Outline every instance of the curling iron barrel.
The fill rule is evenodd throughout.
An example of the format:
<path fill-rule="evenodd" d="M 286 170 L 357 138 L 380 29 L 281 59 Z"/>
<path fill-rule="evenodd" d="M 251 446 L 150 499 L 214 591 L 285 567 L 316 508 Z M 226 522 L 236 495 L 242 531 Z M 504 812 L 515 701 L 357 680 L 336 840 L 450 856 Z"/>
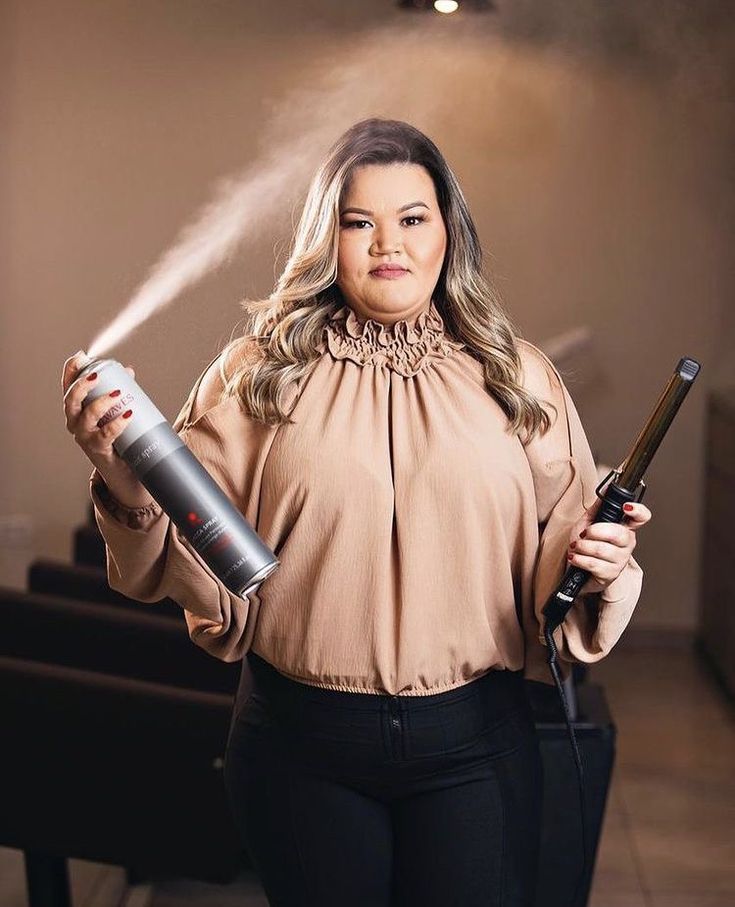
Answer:
<path fill-rule="evenodd" d="M 98 372 L 98 381 L 84 399 L 82 406 L 118 387 L 122 391 L 117 403 L 125 408 L 134 407 L 130 423 L 113 443 L 113 448 L 129 465 L 138 479 L 169 517 L 194 550 L 229 590 L 244 598 L 280 565 L 278 560 L 132 377 L 118 361 L 110 359 L 92 359 L 75 377 L 74 384 L 93 371 Z"/>

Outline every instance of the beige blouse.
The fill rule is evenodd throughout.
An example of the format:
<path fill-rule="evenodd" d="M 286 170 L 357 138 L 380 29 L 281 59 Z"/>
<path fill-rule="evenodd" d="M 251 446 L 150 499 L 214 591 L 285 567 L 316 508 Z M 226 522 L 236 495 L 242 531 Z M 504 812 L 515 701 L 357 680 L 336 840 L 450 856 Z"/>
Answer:
<path fill-rule="evenodd" d="M 294 393 L 293 424 L 266 426 L 246 415 L 237 397 L 220 402 L 201 391 L 202 372 L 173 425 L 282 563 L 245 601 L 228 590 L 202 561 L 156 503 L 134 512 L 112 500 L 97 469 L 89 479 L 96 520 L 107 546 L 107 571 L 110 587 L 144 603 L 168 596 L 182 606 L 191 641 L 226 663 L 239 660 L 250 648 L 288 677 L 315 686 L 348 691 L 424 696 L 458 687 L 493 669 L 524 670 L 524 677 L 552 684 L 540 622 L 542 607 L 565 573 L 570 528 L 595 501 L 597 471 L 577 411 L 554 365 L 535 345 L 519 340 L 525 386 L 558 407 L 551 430 L 526 445 L 507 429 L 506 415 L 484 387 L 481 366 L 447 331 L 434 301 L 411 328 L 406 320 L 392 325 L 361 319 L 346 305 L 328 323 L 315 369 Z M 564 675 L 570 662 L 597 662 L 610 651 L 629 622 L 642 588 L 642 570 L 632 556 L 622 573 L 603 593 L 580 596 L 555 634 Z"/>

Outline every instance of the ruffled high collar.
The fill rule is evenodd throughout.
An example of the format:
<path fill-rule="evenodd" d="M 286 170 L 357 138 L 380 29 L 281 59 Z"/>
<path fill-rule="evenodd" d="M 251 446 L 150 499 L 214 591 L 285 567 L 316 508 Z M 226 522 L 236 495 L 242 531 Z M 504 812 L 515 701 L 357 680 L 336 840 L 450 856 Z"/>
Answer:
<path fill-rule="evenodd" d="M 399 320 L 392 324 L 385 324 L 371 318 L 362 320 L 350 306 L 344 305 L 331 316 L 326 328 L 327 347 L 335 359 L 348 359 L 360 365 L 383 364 L 402 376 L 409 377 L 416 374 L 431 360 L 448 356 L 456 349 L 462 348 L 464 344 L 449 337 L 445 332 L 443 320 L 433 300 L 429 308 L 418 316 L 413 325 L 409 325 L 408 320 Z"/>

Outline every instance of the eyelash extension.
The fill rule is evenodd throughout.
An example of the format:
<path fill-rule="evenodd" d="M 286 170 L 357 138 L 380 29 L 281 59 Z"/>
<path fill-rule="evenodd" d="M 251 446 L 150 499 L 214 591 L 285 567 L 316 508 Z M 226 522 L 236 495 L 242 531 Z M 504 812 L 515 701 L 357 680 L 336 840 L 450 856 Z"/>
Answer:
<path fill-rule="evenodd" d="M 403 217 L 403 221 L 408 220 L 416 220 L 420 222 L 424 222 L 426 220 L 425 216 L 419 215 L 411 215 L 404 218 Z M 359 220 L 357 221 L 351 221 L 343 225 L 347 228 L 351 228 L 358 224 L 369 223 L 365 220 Z"/>

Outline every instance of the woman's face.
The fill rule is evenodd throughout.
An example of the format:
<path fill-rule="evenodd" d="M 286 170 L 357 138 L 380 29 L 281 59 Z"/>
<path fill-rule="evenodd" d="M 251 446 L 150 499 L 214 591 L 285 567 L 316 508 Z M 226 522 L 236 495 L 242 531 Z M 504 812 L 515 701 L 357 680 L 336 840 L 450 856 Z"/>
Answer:
<path fill-rule="evenodd" d="M 371 165 L 355 169 L 348 191 L 341 200 L 340 213 L 337 283 L 346 301 L 362 319 L 372 318 L 389 325 L 401 319 L 413 323 L 416 317 L 428 308 L 443 264 L 446 247 L 446 229 L 439 207 L 432 178 L 423 166 L 415 164 Z M 400 266 L 400 271 L 375 271 L 382 265 Z"/>

